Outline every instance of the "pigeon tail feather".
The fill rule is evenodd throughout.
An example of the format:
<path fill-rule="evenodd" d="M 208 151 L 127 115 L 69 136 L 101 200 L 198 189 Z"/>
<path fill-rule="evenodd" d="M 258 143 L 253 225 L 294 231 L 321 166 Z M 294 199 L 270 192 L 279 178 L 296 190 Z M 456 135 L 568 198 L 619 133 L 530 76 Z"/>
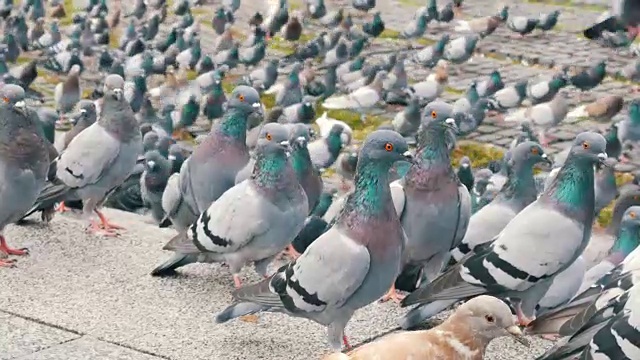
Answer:
<path fill-rule="evenodd" d="M 399 325 L 402 329 L 407 330 L 413 329 L 421 325 L 425 321 L 444 310 L 445 310 L 456 302 L 456 300 L 443 300 L 433 302 L 427 305 L 418 306 L 412 309 L 408 312 L 403 317 L 399 319 Z"/>
<path fill-rule="evenodd" d="M 159 266 L 154 269 L 151 273 L 152 276 L 165 276 L 174 275 L 177 268 L 190 264 L 197 262 L 197 255 L 191 254 L 188 255 L 184 254 L 176 253 L 169 259 Z"/>
<path fill-rule="evenodd" d="M 248 315 L 254 314 L 268 309 L 268 308 L 259 304 L 254 303 L 250 302 L 240 302 L 231 305 L 221 312 L 215 316 L 215 322 L 219 324 L 224 323 L 235 318 L 243 316 Z"/>
<path fill-rule="evenodd" d="M 255 284 L 247 285 L 235 290 L 231 295 L 237 300 L 243 302 L 252 302 L 268 308 L 275 307 L 282 307 L 283 305 L 279 295 L 273 292 L 270 285 L 273 278 L 273 276 Z"/>
<path fill-rule="evenodd" d="M 33 206 L 29 212 L 24 216 L 26 217 L 34 213 L 34 212 L 49 208 L 53 206 L 57 203 L 64 201 L 66 197 L 72 189 L 66 185 L 61 183 L 47 183 L 41 192 Z"/>
<path fill-rule="evenodd" d="M 187 232 L 182 232 L 171 239 L 163 248 L 163 250 L 167 250 L 177 252 L 183 254 L 197 254 L 201 252 L 187 235 Z"/>

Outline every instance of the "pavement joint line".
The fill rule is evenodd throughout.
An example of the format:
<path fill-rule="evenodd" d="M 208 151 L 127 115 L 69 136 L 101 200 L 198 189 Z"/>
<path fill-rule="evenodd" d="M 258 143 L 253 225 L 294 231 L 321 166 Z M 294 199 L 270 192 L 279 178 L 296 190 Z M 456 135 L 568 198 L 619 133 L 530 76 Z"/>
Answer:
<path fill-rule="evenodd" d="M 35 354 L 37 354 L 43 352 L 43 351 L 51 349 L 67 343 L 81 339 L 84 336 L 77 334 L 75 334 L 79 336 L 74 338 L 73 338 L 54 344 L 50 346 L 47 346 L 29 354 L 18 357 L 13 359 L 18 360 L 30 357 Z M 43 325 L 45 324 L 40 324 Z M 45 325 L 48 326 L 50 325 Z"/>
<path fill-rule="evenodd" d="M 0 312 L 26 320 L 34 322 L 38 324 L 77 335 L 78 337 L 47 347 L 37 351 L 36 353 L 50 348 L 64 344 L 68 342 L 77 340 L 85 336 L 91 336 L 101 341 L 118 346 L 147 355 L 169 360 L 174 360 L 171 358 L 163 355 L 140 349 L 115 341 L 108 340 L 97 336 L 85 333 L 41 320 L 39 319 L 2 309 L 0 309 Z"/>

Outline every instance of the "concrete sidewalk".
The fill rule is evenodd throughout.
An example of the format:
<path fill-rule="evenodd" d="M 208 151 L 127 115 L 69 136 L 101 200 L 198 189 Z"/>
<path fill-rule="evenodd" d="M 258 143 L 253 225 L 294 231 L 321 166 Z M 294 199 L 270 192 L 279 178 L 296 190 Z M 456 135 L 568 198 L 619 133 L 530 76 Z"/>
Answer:
<path fill-rule="evenodd" d="M 212 360 L 221 359 L 318 359 L 329 350 L 324 329 L 310 321 L 274 314 L 261 314 L 256 323 L 239 321 L 216 326 L 212 317 L 228 304 L 233 287 L 229 271 L 216 265 L 193 265 L 183 268 L 179 277 L 163 279 L 149 276 L 149 272 L 169 255 L 160 249 L 173 234 L 173 230 L 161 229 L 149 224 L 147 219 L 138 215 L 107 210 L 113 221 L 129 229 L 118 238 L 100 238 L 85 234 L 82 223 L 73 214 L 58 215 L 48 227 L 40 223 L 23 226 L 10 226 L 6 232 L 9 245 L 16 247 L 29 247 L 31 255 L 19 258 L 18 267 L 13 269 L 0 269 L 0 359 L 64 359 L 68 360 L 129 359 L 143 360 L 156 359 Z M 375 303 L 356 313 L 347 330 L 353 345 L 395 328 L 397 317 L 405 311 L 396 305 Z M 549 346 L 548 342 L 534 339 L 534 347 L 528 350 L 508 339 L 494 343 L 489 359 L 531 359 Z M 251 268 L 243 274 L 248 281 L 259 280 Z"/>

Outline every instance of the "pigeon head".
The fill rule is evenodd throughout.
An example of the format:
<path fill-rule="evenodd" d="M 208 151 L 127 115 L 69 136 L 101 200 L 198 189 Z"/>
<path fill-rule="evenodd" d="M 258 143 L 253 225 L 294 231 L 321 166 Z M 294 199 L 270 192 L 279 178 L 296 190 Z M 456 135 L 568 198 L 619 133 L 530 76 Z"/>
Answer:
<path fill-rule="evenodd" d="M 463 324 L 470 329 L 475 336 L 481 339 L 486 343 L 496 338 L 506 336 L 511 336 L 517 341 L 527 346 L 529 345 L 518 325 L 515 324 L 511 311 L 508 305 L 502 301 L 492 296 L 483 295 L 474 298 L 459 307 L 449 319 L 444 324 L 459 323 Z"/>
<path fill-rule="evenodd" d="M 635 205 L 629 207 L 624 213 L 620 222 L 620 228 L 614 243 L 609 252 L 609 259 L 611 259 L 613 254 L 617 254 L 618 262 L 624 259 L 640 245 L 640 206 Z"/>
<path fill-rule="evenodd" d="M 307 125 L 303 124 L 295 124 L 290 132 L 290 141 L 293 148 L 295 150 L 306 147 L 309 140 L 311 136 L 310 129 Z"/>
<path fill-rule="evenodd" d="M 358 161 L 358 168 L 374 162 L 390 167 L 395 163 L 399 161 L 406 161 L 413 162 L 413 155 L 408 151 L 408 146 L 405 139 L 397 132 L 390 130 L 376 130 L 367 136 L 361 148 Z"/>
<path fill-rule="evenodd" d="M 260 131 L 257 143 L 257 148 L 260 148 L 261 153 L 277 151 L 289 151 L 289 132 L 285 126 L 277 123 L 270 123 L 264 125 Z"/>
<path fill-rule="evenodd" d="M 514 148 L 512 153 L 510 161 L 514 164 L 526 164 L 530 166 L 534 165 L 538 163 L 545 163 L 548 165 L 552 165 L 552 162 L 541 146 L 537 143 L 532 141 L 525 141 Z"/>
<path fill-rule="evenodd" d="M 600 163 L 607 159 L 606 148 L 606 139 L 601 135 L 594 132 L 585 132 L 578 134 L 573 143 L 571 148 L 569 157 L 583 161 L 586 161 L 592 164 Z"/>
<path fill-rule="evenodd" d="M 87 122 L 89 125 L 96 121 L 96 108 L 95 103 L 91 100 L 84 99 L 80 100 L 76 106 L 77 114 L 71 118 L 71 122 L 75 125 L 79 121 Z"/>
<path fill-rule="evenodd" d="M 68 75 L 71 76 L 76 76 L 80 74 L 81 68 L 78 64 L 74 64 L 70 69 Z"/>
<path fill-rule="evenodd" d="M 461 158 L 460 162 L 460 166 L 465 169 L 470 167 L 471 166 L 471 162 L 469 157 L 467 156 L 465 156 Z"/>
<path fill-rule="evenodd" d="M 13 84 L 6 84 L 2 89 L 2 99 L 4 103 L 12 108 L 22 112 L 26 111 L 25 95 L 25 91 L 21 86 Z"/>
<path fill-rule="evenodd" d="M 172 166 L 170 161 L 161 155 L 160 151 L 154 150 L 146 152 L 144 156 L 144 168 L 145 172 L 144 181 L 147 188 L 154 189 L 164 189 L 169 176 L 171 175 Z"/>
<path fill-rule="evenodd" d="M 119 75 L 115 74 L 111 74 L 106 77 L 104 85 L 104 92 L 105 96 L 110 96 L 119 101 L 124 99 L 123 95 L 124 83 L 124 79 Z"/>
<path fill-rule="evenodd" d="M 235 88 L 232 93 L 228 100 L 227 105 L 227 109 L 235 109 L 239 110 L 244 113 L 251 113 L 260 111 L 262 107 L 261 105 L 259 93 L 253 88 L 248 86 L 240 85 Z"/>

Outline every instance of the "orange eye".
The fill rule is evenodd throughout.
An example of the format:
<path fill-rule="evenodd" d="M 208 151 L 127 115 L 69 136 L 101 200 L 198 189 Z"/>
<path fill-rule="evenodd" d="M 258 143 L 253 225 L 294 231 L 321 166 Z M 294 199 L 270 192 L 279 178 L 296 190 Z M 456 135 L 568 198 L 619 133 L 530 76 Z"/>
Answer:
<path fill-rule="evenodd" d="M 240 102 L 244 102 L 245 98 L 244 95 L 240 94 L 238 97 L 238 99 Z"/>
<path fill-rule="evenodd" d="M 535 147 L 531 149 L 531 153 L 534 155 L 538 155 L 539 153 L 539 149 L 536 147 Z"/>
<path fill-rule="evenodd" d="M 587 142 L 583 142 L 582 146 L 584 150 L 585 149 L 589 149 L 590 148 L 590 144 Z"/>
<path fill-rule="evenodd" d="M 265 136 L 266 139 L 270 141 L 271 139 L 272 141 L 272 135 L 269 133 L 268 132 Z"/>
<path fill-rule="evenodd" d="M 394 147 L 393 144 L 390 143 L 386 143 L 384 149 L 385 147 L 385 150 L 389 152 L 393 151 Z"/>
<path fill-rule="evenodd" d="M 7 97 L 3 97 L 3 101 L 6 103 L 9 103 L 10 99 Z"/>
<path fill-rule="evenodd" d="M 431 114 L 431 116 L 434 120 L 437 116 L 437 115 L 436 111 L 432 111 Z"/>
<path fill-rule="evenodd" d="M 634 212 L 630 212 L 629 215 L 629 217 L 633 219 L 636 218 L 636 213 Z"/>

